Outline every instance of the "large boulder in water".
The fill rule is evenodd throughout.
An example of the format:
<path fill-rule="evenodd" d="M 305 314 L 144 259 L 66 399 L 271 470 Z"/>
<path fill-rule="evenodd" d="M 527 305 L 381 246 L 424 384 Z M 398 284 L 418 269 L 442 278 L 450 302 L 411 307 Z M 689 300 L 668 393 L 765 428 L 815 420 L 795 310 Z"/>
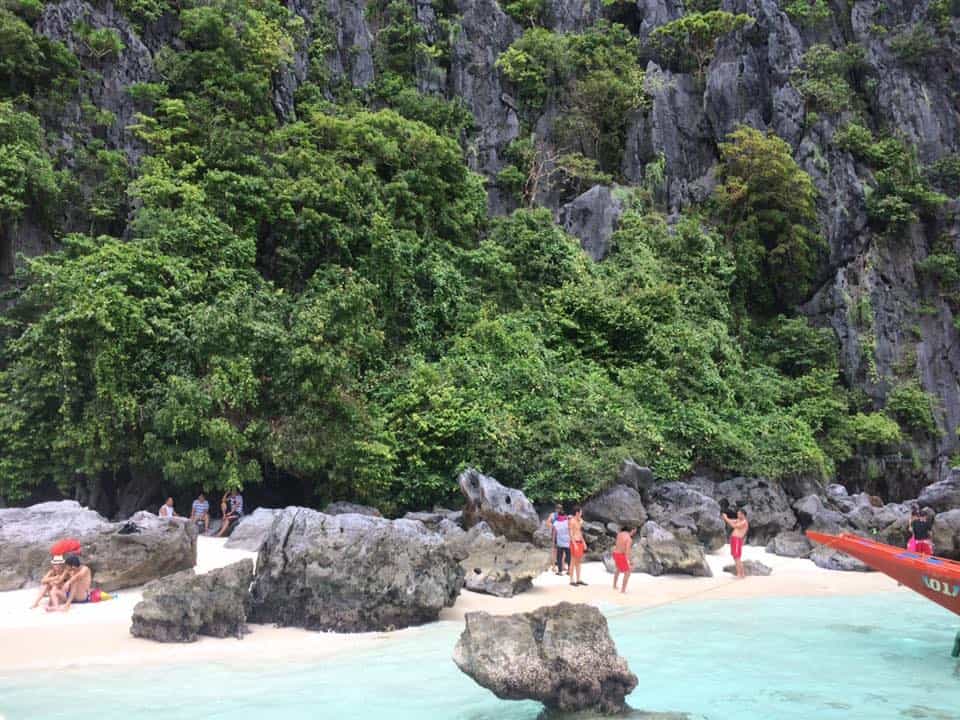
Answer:
<path fill-rule="evenodd" d="M 632 527 L 639 528 L 647 521 L 647 515 L 640 493 L 634 488 L 621 484 L 617 484 L 607 488 L 586 502 L 582 507 L 584 519 L 605 524 L 612 523 L 622 527 Z"/>
<path fill-rule="evenodd" d="M 749 524 L 748 542 L 765 545 L 781 531 L 797 529 L 797 519 L 791 507 L 791 500 L 780 485 L 761 478 L 737 477 L 713 484 L 713 491 L 708 493 L 718 502 L 722 510 L 726 512 L 745 511 Z"/>
<path fill-rule="evenodd" d="M 587 710 L 609 713 L 623 712 L 626 708 L 625 697 L 637 686 L 637 678 L 629 669 L 625 660 L 618 655 L 604 616 L 594 607 L 582 604 L 561 603 L 555 606 L 542 608 L 530 613 L 496 616 L 481 612 L 467 613 L 465 628 L 454 650 L 453 660 L 463 672 L 502 699 L 529 699 L 539 701 L 549 708 L 565 712 Z"/>
<path fill-rule="evenodd" d="M 932 535 L 935 554 L 945 557 L 960 560 L 960 508 L 937 514 L 934 521 Z"/>
<path fill-rule="evenodd" d="M 502 597 L 510 597 L 530 589 L 534 579 L 550 567 L 552 560 L 549 550 L 495 536 L 489 530 L 484 522 L 467 531 L 447 536 L 447 542 L 456 556 L 461 558 L 460 563 L 465 573 L 464 585 L 467 590 Z"/>
<path fill-rule="evenodd" d="M 282 510 L 266 508 L 257 508 L 252 514 L 246 515 L 240 520 L 226 542 L 225 547 L 232 549 L 239 549 L 254 552 L 258 552 L 269 533 L 275 519 Z"/>
<path fill-rule="evenodd" d="M 305 508 L 289 507 L 280 512 L 260 551 L 252 593 L 251 621 L 339 632 L 359 632 L 400 628 L 436 620 L 440 610 L 453 604 L 463 584 L 464 571 L 442 537 L 430 531 L 419 521 L 393 520 L 350 514 L 332 516 Z"/>
<path fill-rule="evenodd" d="M 519 541 L 531 541 L 540 524 L 538 515 L 533 505 L 520 490 L 505 487 L 493 478 L 482 474 L 474 469 L 467 469 L 458 476 L 458 484 L 467 501 L 463 514 L 464 527 L 468 529 L 482 520 L 488 524 L 495 534 Z"/>
<path fill-rule="evenodd" d="M 151 583 L 144 589 L 143 600 L 134 607 L 130 633 L 137 637 L 163 642 L 194 642 L 201 635 L 223 638 L 228 637 L 241 638 L 246 631 L 246 623 L 250 605 L 250 587 L 253 577 L 253 562 L 249 558 L 198 576 L 190 569 Z"/>
<path fill-rule="evenodd" d="M 708 551 L 719 549 L 726 543 L 725 525 L 721 517 L 721 510 L 718 503 L 695 486 L 681 482 L 672 482 L 656 486 L 649 491 L 646 507 L 649 518 L 678 537 L 684 537 L 696 540 L 704 545 Z"/>
<path fill-rule="evenodd" d="M 17 589 L 37 583 L 49 567 L 51 545 L 58 540 L 70 537 L 80 540 L 83 561 L 92 569 L 95 587 L 110 590 L 142 585 L 154 579 L 192 568 L 196 563 L 196 530 L 184 519 L 162 519 L 148 512 L 137 513 L 126 523 L 113 523 L 73 501 L 43 503 L 29 507 L 0 510 L 0 591 Z"/>
<path fill-rule="evenodd" d="M 960 509 L 960 468 L 954 468 L 946 479 L 930 485 L 923 489 L 917 501 L 923 507 L 931 507 L 937 512 L 944 512 L 954 509 Z"/>

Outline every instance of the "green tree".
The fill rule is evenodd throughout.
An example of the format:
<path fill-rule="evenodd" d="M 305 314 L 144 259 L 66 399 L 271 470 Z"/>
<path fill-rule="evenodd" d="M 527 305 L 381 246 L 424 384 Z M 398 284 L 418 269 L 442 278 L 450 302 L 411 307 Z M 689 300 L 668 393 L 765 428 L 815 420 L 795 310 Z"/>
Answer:
<path fill-rule="evenodd" d="M 724 36 L 741 29 L 753 23 L 755 19 L 745 14 L 735 14 L 721 10 L 713 10 L 706 12 L 692 12 L 656 28 L 651 34 L 651 40 L 670 61 L 679 63 L 684 67 L 692 65 L 697 76 L 702 78 L 715 53 L 718 40 Z"/>

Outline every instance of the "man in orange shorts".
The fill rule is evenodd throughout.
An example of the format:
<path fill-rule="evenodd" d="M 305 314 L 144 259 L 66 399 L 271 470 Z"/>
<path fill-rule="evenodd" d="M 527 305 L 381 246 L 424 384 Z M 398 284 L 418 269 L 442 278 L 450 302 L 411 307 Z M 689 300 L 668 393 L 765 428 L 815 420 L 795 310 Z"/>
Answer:
<path fill-rule="evenodd" d="M 624 528 L 617 535 L 614 551 L 612 556 L 616 567 L 613 582 L 613 589 L 617 590 L 618 579 L 622 573 L 623 579 L 621 593 L 626 593 L 627 585 L 631 573 L 630 556 L 633 538 L 636 532 L 636 528 Z"/>
<path fill-rule="evenodd" d="M 745 574 L 742 559 L 742 552 L 745 539 L 749 529 L 749 524 L 747 520 L 745 512 L 741 509 L 737 513 L 736 519 L 731 519 L 725 514 L 722 515 L 723 519 L 733 530 L 730 539 L 731 554 L 735 562 L 737 578 L 744 578 Z"/>

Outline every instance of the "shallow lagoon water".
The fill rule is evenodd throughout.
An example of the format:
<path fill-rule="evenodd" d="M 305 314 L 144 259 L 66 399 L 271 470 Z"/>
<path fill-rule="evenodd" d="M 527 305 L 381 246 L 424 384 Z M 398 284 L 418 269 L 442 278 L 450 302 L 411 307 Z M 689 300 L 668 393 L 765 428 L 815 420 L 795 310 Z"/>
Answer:
<path fill-rule="evenodd" d="M 948 656 L 960 619 L 919 597 L 897 593 L 864 596 L 781 598 L 682 603 L 646 610 L 605 608 L 617 646 L 641 681 L 629 700 L 633 707 L 651 711 L 680 711 L 711 720 L 824 719 L 840 718 L 960 720 L 960 662 Z M 144 717 L 180 720 L 202 718 L 240 720 L 305 720 L 314 718 L 416 720 L 535 720 L 542 709 L 538 703 L 501 701 L 460 673 L 449 657 L 463 624 L 438 623 L 385 639 L 381 646 L 346 653 L 334 661 L 274 663 L 260 667 L 202 663 L 173 666 L 83 668 L 51 673 L 34 672 L 0 674 L 0 715 L 6 720 L 101 720 L 106 717 Z"/>

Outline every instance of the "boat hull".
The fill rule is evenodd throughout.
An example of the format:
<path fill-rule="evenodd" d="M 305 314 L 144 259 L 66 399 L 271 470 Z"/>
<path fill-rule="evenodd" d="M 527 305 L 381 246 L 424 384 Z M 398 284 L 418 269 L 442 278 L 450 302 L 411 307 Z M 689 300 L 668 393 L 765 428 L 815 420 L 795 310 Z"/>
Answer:
<path fill-rule="evenodd" d="M 960 563 L 934 556 L 927 556 L 851 534 L 831 535 L 808 530 L 807 536 L 813 541 L 840 551 L 859 559 L 870 567 L 889 576 L 918 593 L 960 616 Z"/>

